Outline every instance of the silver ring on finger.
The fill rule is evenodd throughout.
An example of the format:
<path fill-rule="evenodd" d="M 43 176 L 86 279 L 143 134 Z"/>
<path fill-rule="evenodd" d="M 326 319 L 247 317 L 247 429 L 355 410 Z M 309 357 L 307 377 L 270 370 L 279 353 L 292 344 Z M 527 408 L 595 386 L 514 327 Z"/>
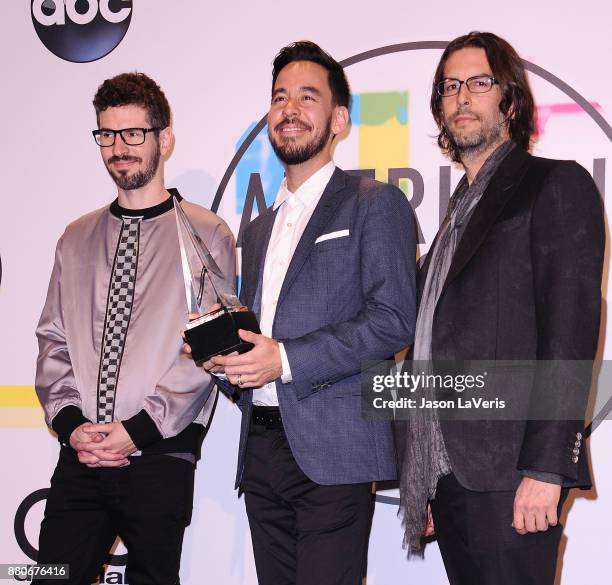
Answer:
<path fill-rule="evenodd" d="M 238 374 L 237 380 L 237 384 L 238 386 L 242 386 L 242 383 L 241 374 Z"/>

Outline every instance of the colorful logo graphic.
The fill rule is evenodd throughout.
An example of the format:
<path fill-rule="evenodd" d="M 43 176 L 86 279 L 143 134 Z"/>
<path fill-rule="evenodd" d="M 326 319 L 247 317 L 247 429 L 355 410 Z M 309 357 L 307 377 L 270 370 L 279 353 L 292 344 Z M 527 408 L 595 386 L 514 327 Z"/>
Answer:
<path fill-rule="evenodd" d="M 130 25 L 132 13 L 132 0 L 33 0 L 31 9 L 33 24 L 39 38 L 52 53 L 65 60 L 78 63 L 89 62 L 102 58 L 116 48 L 125 36 Z"/>
<path fill-rule="evenodd" d="M 410 185 L 409 177 L 390 177 L 389 169 L 403 169 L 409 166 L 408 91 L 395 91 L 391 92 L 370 92 L 353 95 L 351 111 L 352 134 L 357 134 L 358 146 L 358 168 L 374 173 L 375 178 L 381 181 L 399 182 L 399 186 L 408 194 Z M 264 126 L 249 145 L 237 166 L 235 194 L 236 212 L 241 215 L 245 208 L 254 202 L 265 202 L 266 207 L 272 205 L 283 177 L 283 169 L 270 146 L 267 134 L 267 126 Z M 583 107 L 573 102 L 542 104 L 537 106 L 538 135 L 542 137 L 545 133 L 547 122 L 555 115 L 585 114 Z M 253 122 L 237 142 L 237 149 L 258 124 Z M 595 111 L 601 111 L 601 105 L 595 102 L 589 102 Z"/>
<path fill-rule="evenodd" d="M 408 93 L 403 90 L 383 93 L 363 93 L 355 96 L 352 110 L 353 130 L 359 132 L 359 168 L 365 173 L 398 185 L 407 192 L 408 181 L 411 186 L 411 204 L 415 210 L 424 199 L 423 176 L 417 169 L 407 166 L 409 150 L 408 111 Z M 235 199 L 236 211 L 241 217 L 238 243 L 240 247 L 242 232 L 251 219 L 256 204 L 259 211 L 271 204 L 282 179 L 283 172 L 268 143 L 265 130 L 266 122 L 265 117 L 249 127 L 237 143 L 236 152 L 217 189 L 211 209 L 217 211 L 226 192 L 230 180 L 235 177 Z M 552 115 L 582 113 L 588 115 L 607 137 L 612 140 L 612 128 L 599 111 L 599 105 L 586 99 L 564 81 L 532 62 L 523 60 L 526 70 L 563 92 L 573 102 L 541 107 L 539 129 L 541 135 L 547 122 Z M 386 55 L 444 49 L 448 43 L 442 41 L 418 41 L 374 48 L 341 61 L 344 68 L 373 60 Z M 450 195 L 451 165 L 439 167 L 439 219 L 443 219 Z M 603 196 L 605 195 L 605 159 L 594 159 L 593 168 L 594 178 Z"/>

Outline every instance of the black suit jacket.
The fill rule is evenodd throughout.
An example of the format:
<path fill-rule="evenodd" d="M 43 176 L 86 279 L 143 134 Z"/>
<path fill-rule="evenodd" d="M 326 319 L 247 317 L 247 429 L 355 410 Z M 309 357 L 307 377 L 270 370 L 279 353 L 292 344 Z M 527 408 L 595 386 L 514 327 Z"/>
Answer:
<path fill-rule="evenodd" d="M 602 202 L 593 180 L 585 170 L 573 161 L 558 161 L 533 157 L 517 146 L 502 162 L 474 211 L 459 243 L 435 311 L 432 335 L 432 355 L 434 360 L 594 360 L 599 331 L 601 295 L 600 288 L 605 240 Z M 453 471 L 464 487 L 480 491 L 514 489 L 521 479 L 520 469 L 562 474 L 566 485 L 589 485 L 590 481 L 583 441 L 584 415 L 581 420 L 465 421 L 441 420 L 441 427 Z M 538 380 L 518 376 L 515 399 L 537 405 L 540 400 L 553 398 L 558 405 L 573 404 L 586 408 L 589 380 L 549 374 Z M 420 297 L 429 266 L 428 257 L 419 274 L 418 293 Z M 530 386 L 521 389 L 521 379 Z"/>

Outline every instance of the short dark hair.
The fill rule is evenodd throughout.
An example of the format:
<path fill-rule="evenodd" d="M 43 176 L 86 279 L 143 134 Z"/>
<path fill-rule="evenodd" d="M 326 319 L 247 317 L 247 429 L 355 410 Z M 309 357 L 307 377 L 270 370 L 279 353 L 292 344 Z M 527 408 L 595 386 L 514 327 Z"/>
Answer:
<path fill-rule="evenodd" d="M 492 33 L 475 31 L 450 41 L 443 53 L 434 76 L 430 104 L 432 113 L 440 131 L 437 140 L 441 149 L 451 156 L 453 161 L 460 162 L 459 152 L 450 133 L 445 129 L 441 103 L 443 98 L 436 91 L 437 84 L 443 79 L 446 62 L 451 54 L 463 48 L 472 47 L 484 49 L 492 74 L 498 82 L 502 93 L 502 99 L 500 103 L 500 110 L 503 115 L 508 116 L 508 130 L 510 138 L 525 149 L 529 149 L 531 139 L 535 132 L 535 109 L 533 96 L 531 92 L 522 60 L 508 42 Z"/>
<path fill-rule="evenodd" d="M 316 63 L 320 65 L 326 69 L 328 73 L 328 81 L 331 91 L 334 105 L 349 108 L 351 98 L 350 87 L 342 66 L 326 52 L 313 42 L 309 41 L 299 41 L 290 44 L 280 50 L 273 62 L 272 83 L 272 91 L 273 91 L 276 80 L 281 70 L 287 65 L 293 62 L 302 61 L 308 61 Z"/>
<path fill-rule="evenodd" d="M 143 73 L 134 72 L 120 74 L 103 82 L 99 87 L 93 99 L 93 103 L 98 121 L 100 113 L 108 108 L 129 105 L 137 105 L 143 107 L 146 111 L 149 124 L 153 127 L 163 129 L 171 124 L 171 110 L 168 102 L 159 85 L 152 79 Z"/>

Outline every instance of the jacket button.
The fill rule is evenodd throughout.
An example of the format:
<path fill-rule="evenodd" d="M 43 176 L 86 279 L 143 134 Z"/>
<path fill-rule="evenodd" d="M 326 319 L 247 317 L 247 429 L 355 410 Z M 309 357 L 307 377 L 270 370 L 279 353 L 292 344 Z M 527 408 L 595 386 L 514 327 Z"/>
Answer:
<path fill-rule="evenodd" d="M 574 445 L 575 445 L 576 448 L 579 448 L 581 445 L 581 441 L 577 440 Z"/>
<path fill-rule="evenodd" d="M 573 450 L 573 454 L 577 456 L 578 454 L 579 456 L 580 450 L 577 448 L 576 448 Z"/>
<path fill-rule="evenodd" d="M 582 440 L 583 436 L 581 432 L 577 432 L 576 435 L 576 439 L 578 440 Z"/>
<path fill-rule="evenodd" d="M 572 462 L 575 463 L 577 463 L 579 458 L 577 457 L 579 456 L 574 455 L 572 458 Z"/>

